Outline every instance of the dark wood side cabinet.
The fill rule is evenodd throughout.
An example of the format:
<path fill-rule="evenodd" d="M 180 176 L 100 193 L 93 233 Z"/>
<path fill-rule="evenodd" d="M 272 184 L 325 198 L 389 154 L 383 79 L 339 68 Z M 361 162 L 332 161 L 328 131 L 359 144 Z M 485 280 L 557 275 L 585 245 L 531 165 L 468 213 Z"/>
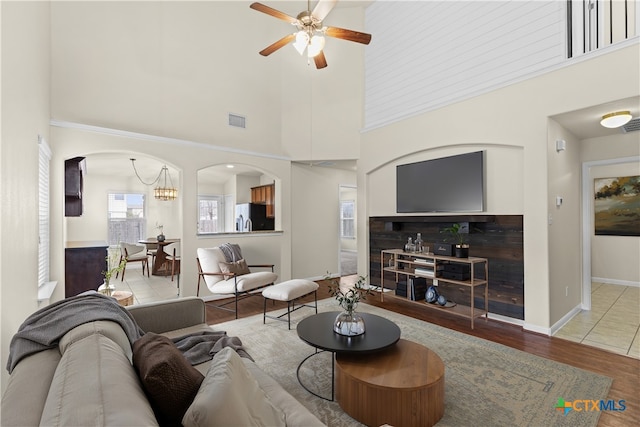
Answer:
<path fill-rule="evenodd" d="M 103 282 L 102 272 L 106 270 L 107 264 L 106 258 L 107 254 L 108 244 L 103 241 L 70 241 L 66 243 L 65 252 L 65 297 L 73 296 L 88 290 L 98 290 L 98 288 Z"/>

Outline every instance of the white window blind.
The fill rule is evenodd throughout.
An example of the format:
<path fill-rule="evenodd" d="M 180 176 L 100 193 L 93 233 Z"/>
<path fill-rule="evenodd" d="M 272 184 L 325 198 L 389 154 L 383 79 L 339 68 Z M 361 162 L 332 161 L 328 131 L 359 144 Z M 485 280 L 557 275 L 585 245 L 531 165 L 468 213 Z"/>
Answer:
<path fill-rule="evenodd" d="M 49 255 L 50 239 L 50 206 L 49 202 L 50 194 L 50 164 L 52 153 L 46 141 L 40 136 L 39 141 L 39 235 L 38 258 L 38 286 L 40 287 L 46 284 L 49 280 L 49 269 L 50 259 Z"/>

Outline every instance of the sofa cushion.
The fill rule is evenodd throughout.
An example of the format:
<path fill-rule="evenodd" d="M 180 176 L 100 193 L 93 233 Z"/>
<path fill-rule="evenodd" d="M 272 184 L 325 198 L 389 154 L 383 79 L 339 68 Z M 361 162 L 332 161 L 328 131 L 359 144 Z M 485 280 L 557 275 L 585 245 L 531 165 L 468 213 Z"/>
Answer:
<path fill-rule="evenodd" d="M 121 347 L 124 353 L 131 362 L 132 354 L 131 344 L 126 334 L 120 325 L 116 322 L 104 320 L 99 320 L 79 325 L 68 332 L 60 339 L 59 346 L 60 353 L 63 354 L 70 345 L 90 335 L 96 334 L 100 334 L 110 339 Z"/>
<path fill-rule="evenodd" d="M 246 292 L 263 287 L 269 284 L 274 283 L 277 278 L 277 274 L 269 271 L 258 271 L 254 272 L 226 280 L 220 281 L 209 287 L 209 289 L 212 293 L 221 294 L 235 294 L 236 282 L 238 292 Z"/>
<path fill-rule="evenodd" d="M 182 420 L 184 427 L 235 426 L 286 426 L 285 417 L 282 411 L 275 407 L 245 366 L 239 355 L 231 347 L 226 347 L 214 356 L 206 376 L 193 402 Z"/>
<path fill-rule="evenodd" d="M 319 427 L 324 427 L 325 425 L 303 405 L 290 394 L 272 377 L 265 372 L 254 362 L 243 357 L 242 361 L 249 372 L 269 398 L 272 404 L 284 412 L 287 425 L 292 426 Z"/>
<path fill-rule="evenodd" d="M 143 390 L 133 367 L 120 346 L 110 339 L 101 334 L 91 334 L 68 345 L 57 366 L 45 403 L 41 419 L 39 424 L 49 426 L 143 426 L 157 425 L 156 418 Z M 22 395 L 28 401 L 32 396 Z"/>
<path fill-rule="evenodd" d="M 175 345 L 169 338 L 152 333 L 148 333 L 134 343 L 133 350 L 133 363 L 137 370 L 144 389 L 161 425 L 179 425 L 187 409 L 193 400 L 204 378 L 202 374 L 192 367 Z"/>
<path fill-rule="evenodd" d="M 59 348 L 54 348 L 35 353 L 22 359 L 15 367 L 8 381 L 6 389 L 2 397 L 0 426 L 32 426 L 39 425 L 47 396 L 57 367 L 61 358 Z"/>
<path fill-rule="evenodd" d="M 244 259 L 239 260 L 234 262 L 219 262 L 220 272 L 227 274 L 229 273 L 233 275 L 224 275 L 226 281 L 234 275 L 240 276 L 241 275 L 250 273 L 249 267 Z"/>

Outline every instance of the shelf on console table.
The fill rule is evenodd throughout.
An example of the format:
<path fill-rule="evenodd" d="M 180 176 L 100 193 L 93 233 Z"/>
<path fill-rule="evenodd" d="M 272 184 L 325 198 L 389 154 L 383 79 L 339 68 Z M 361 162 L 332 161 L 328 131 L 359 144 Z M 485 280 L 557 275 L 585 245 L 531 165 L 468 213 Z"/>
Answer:
<path fill-rule="evenodd" d="M 484 316 L 486 321 L 488 317 L 488 260 L 484 258 L 472 257 L 464 258 L 436 255 L 432 253 L 424 253 L 406 252 L 401 249 L 387 249 L 381 251 L 381 301 L 384 301 L 384 273 L 389 272 L 395 274 L 396 287 L 401 275 L 406 276 L 408 286 L 409 278 L 417 277 L 426 279 L 436 286 L 440 282 L 464 286 L 470 288 L 470 307 L 458 304 L 453 307 L 445 307 L 423 301 L 413 301 L 432 309 L 442 310 L 455 315 L 469 318 L 473 330 L 475 318 Z M 468 280 L 459 280 L 443 277 L 439 271 L 439 267 L 447 264 L 461 264 L 469 266 L 470 276 Z M 475 308 L 475 288 L 479 286 L 484 286 L 484 309 Z M 476 278 L 474 266 L 484 264 L 484 278 Z M 420 274 L 415 272 L 417 267 L 425 270 Z M 408 299 L 407 297 L 392 295 L 397 298 Z"/>

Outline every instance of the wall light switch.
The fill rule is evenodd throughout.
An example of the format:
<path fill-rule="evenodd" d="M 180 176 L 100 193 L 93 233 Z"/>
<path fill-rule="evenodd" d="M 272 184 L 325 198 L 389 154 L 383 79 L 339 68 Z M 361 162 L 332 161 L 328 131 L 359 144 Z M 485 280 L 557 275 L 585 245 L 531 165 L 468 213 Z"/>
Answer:
<path fill-rule="evenodd" d="M 562 205 L 563 201 L 563 197 L 561 196 L 556 196 L 556 206 L 559 207 Z"/>
<path fill-rule="evenodd" d="M 557 152 L 564 151 L 566 148 L 566 141 L 561 139 L 557 140 L 556 141 L 556 150 Z"/>

